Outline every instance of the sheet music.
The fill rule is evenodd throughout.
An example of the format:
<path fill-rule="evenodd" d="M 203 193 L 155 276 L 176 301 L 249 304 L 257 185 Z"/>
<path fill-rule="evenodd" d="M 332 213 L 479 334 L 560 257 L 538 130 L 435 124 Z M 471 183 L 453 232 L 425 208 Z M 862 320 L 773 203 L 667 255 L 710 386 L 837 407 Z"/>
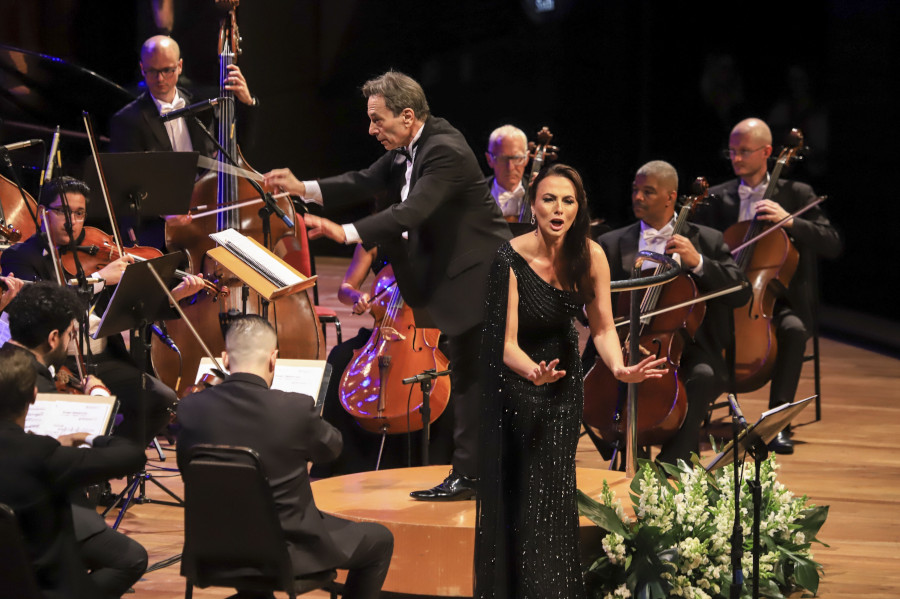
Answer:
<path fill-rule="evenodd" d="M 319 395 L 326 362 L 321 360 L 277 359 L 272 388 L 288 392 L 296 392 L 306 394 L 316 399 Z M 202 358 L 199 365 L 196 381 L 199 381 L 203 374 L 211 372 L 213 365 L 209 358 Z"/>
<path fill-rule="evenodd" d="M 93 435 L 105 435 L 109 429 L 109 425 L 115 413 L 116 400 L 114 396 L 86 396 L 80 395 L 46 394 L 37 394 L 36 402 L 29 409 L 25 424 L 25 431 L 57 438 L 62 435 L 79 432 L 86 432 Z"/>
<path fill-rule="evenodd" d="M 295 284 L 300 283 L 304 280 L 275 259 L 271 253 L 253 243 L 245 236 L 234 229 L 230 228 L 223 231 L 215 233 L 209 235 L 213 240 L 252 267 L 273 284 L 280 288 L 286 287 Z"/>

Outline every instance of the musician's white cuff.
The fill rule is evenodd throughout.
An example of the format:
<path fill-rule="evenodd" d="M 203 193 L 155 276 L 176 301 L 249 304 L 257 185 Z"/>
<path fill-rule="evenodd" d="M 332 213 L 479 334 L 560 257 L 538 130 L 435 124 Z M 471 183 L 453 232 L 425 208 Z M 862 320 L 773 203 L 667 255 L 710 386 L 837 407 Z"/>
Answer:
<path fill-rule="evenodd" d="M 698 276 L 702 276 L 703 274 L 703 263 L 704 265 L 703 257 L 704 256 L 700 255 L 698 265 L 694 268 L 692 269 L 692 273 Z"/>
<path fill-rule="evenodd" d="M 362 241 L 355 226 L 351 224 L 345 224 L 341 225 L 344 231 L 346 240 L 343 242 L 347 245 L 355 244 Z"/>

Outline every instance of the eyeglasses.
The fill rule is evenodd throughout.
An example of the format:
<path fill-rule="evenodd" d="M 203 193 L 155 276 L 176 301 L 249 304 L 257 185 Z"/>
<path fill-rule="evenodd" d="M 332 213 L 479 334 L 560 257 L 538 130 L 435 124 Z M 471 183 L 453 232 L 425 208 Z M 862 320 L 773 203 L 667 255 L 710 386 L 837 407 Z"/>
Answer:
<path fill-rule="evenodd" d="M 147 68 L 141 69 L 146 77 L 156 78 L 161 74 L 167 77 L 171 76 L 177 71 L 177 67 L 173 66 L 160 69 Z"/>
<path fill-rule="evenodd" d="M 767 147 L 766 145 L 765 145 L 758 148 L 750 150 L 748 149 L 740 150 L 729 148 L 723 151 L 723 156 L 726 158 L 732 159 L 739 155 L 741 159 L 746 159 L 754 153 Z"/>
<path fill-rule="evenodd" d="M 84 209 L 70 211 L 72 219 L 81 221 L 86 218 L 86 210 Z M 48 207 L 48 209 L 59 217 L 65 217 L 65 209 L 61 206 L 56 207 Z"/>
<path fill-rule="evenodd" d="M 528 155 L 497 155 L 490 153 L 491 157 L 496 161 L 503 162 L 514 165 L 519 166 L 526 164 L 528 160 Z"/>

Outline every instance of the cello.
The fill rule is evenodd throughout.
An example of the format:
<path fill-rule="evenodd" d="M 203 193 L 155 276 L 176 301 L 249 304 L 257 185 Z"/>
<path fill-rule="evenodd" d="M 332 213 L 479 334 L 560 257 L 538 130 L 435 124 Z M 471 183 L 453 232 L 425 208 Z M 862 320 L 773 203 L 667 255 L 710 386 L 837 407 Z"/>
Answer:
<path fill-rule="evenodd" d="M 678 374 L 683 345 L 682 330 L 691 337 L 699 328 L 705 314 L 705 302 L 686 302 L 698 298 L 698 289 L 693 279 L 682 273 L 663 287 L 652 287 L 646 291 L 640 305 L 639 348 L 643 354 L 667 358 L 668 373 L 660 378 L 646 380 L 638 385 L 637 445 L 663 444 L 679 429 L 687 413 L 687 396 Z M 611 443 L 623 440 L 626 432 L 625 401 L 618 381 L 599 357 L 584 377 L 584 422 L 596 429 L 603 440 Z M 688 218 L 708 195 L 708 182 L 700 176 L 693 184 L 693 195 L 687 197 L 679 210 L 674 227 L 673 235 L 682 233 Z M 626 314 L 630 305 L 630 293 L 620 293 L 618 301 L 617 313 Z M 645 316 L 663 306 L 672 306 L 678 304 L 688 304 L 676 309 L 667 311 L 652 317 Z M 625 338 L 623 354 L 627 364 L 632 362 L 627 352 L 628 342 Z M 661 274 L 666 267 L 659 265 L 653 275 Z"/>
<path fill-rule="evenodd" d="M 447 369 L 448 360 L 437 347 L 440 336 L 439 329 L 416 328 L 412 309 L 402 300 L 392 269 L 389 265 L 382 269 L 373 284 L 370 308 L 376 322 L 369 340 L 361 349 L 356 350 L 342 377 L 339 389 L 339 396 L 342 406 L 365 430 L 381 434 L 399 434 L 421 430 L 424 426 L 422 418 L 412 416 L 422 408 L 424 394 L 418 387 L 404 385 L 402 380 L 430 369 L 442 371 Z M 442 414 L 449 400 L 450 388 L 449 377 L 435 377 L 430 395 L 430 424 Z"/>
<path fill-rule="evenodd" d="M 734 313 L 734 335 L 740 342 L 735 344 L 735 387 L 737 392 L 751 392 L 765 385 L 771 378 L 777 352 L 777 341 L 773 319 L 774 302 L 787 288 L 797 268 L 799 255 L 785 230 L 781 227 L 760 238 L 754 243 L 746 244 L 748 240 L 755 239 L 776 225 L 753 218 L 752 220 L 737 222 L 722 233 L 729 247 L 747 246 L 733 253 L 734 260 L 751 282 L 752 296 L 748 304 L 736 309 Z M 780 153 L 762 199 L 769 199 L 773 196 L 782 170 L 794 160 L 803 148 L 803 134 L 797 129 L 791 129 L 786 147 Z"/>
<path fill-rule="evenodd" d="M 268 195 L 252 180 L 236 176 L 234 167 L 249 170 L 238 148 L 235 133 L 234 93 L 225 88 L 229 69 L 240 53 L 236 14 L 238 2 L 218 2 L 228 10 L 220 25 L 219 44 L 220 76 L 220 96 L 233 100 L 221 102 L 218 126 L 219 161 L 223 167 L 205 175 L 195 184 L 191 204 L 192 212 L 202 206 L 216 206 L 215 219 L 210 216 L 192 219 L 189 223 L 166 222 L 166 245 L 171 250 L 183 250 L 188 258 L 188 271 L 193 274 L 202 273 L 205 279 L 219 282 L 219 286 L 231 288 L 226 298 L 217 302 L 217 306 L 210 305 L 212 298 L 198 296 L 188 305 L 181 306 L 213 354 L 220 353 L 224 348 L 224 333 L 231 319 L 244 313 L 256 313 L 267 318 L 276 329 L 281 358 L 323 359 L 325 352 L 324 336 L 306 290 L 268 302 L 220 264 L 205 254 L 216 245 L 208 234 L 231 228 L 260 242 L 289 263 L 295 237 L 305 233 L 288 227 L 281 219 L 270 219 L 269 203 L 261 211 L 254 203 L 243 200 Z M 180 395 L 193 381 L 204 352 L 181 320 L 167 322 L 169 335 L 181 350 L 180 357 L 155 338 L 151 350 L 152 363 L 160 379 L 171 386 L 180 380 L 177 391 Z M 291 222 L 296 223 L 293 203 L 287 198 L 272 199 Z"/>

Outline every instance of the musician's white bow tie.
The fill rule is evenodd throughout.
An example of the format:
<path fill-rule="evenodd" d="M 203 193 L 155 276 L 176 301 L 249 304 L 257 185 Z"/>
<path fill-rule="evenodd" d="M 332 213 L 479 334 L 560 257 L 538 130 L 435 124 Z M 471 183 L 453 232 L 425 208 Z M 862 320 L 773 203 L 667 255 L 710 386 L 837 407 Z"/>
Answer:
<path fill-rule="evenodd" d="M 185 107 L 186 104 L 184 98 L 179 97 L 172 103 L 160 102 L 160 114 L 164 115 L 175 110 L 178 110 Z"/>
<path fill-rule="evenodd" d="M 645 228 L 642 232 L 643 239 L 647 245 L 651 245 L 662 242 L 666 242 L 673 235 L 674 229 L 670 223 L 659 230 L 649 227 Z"/>

